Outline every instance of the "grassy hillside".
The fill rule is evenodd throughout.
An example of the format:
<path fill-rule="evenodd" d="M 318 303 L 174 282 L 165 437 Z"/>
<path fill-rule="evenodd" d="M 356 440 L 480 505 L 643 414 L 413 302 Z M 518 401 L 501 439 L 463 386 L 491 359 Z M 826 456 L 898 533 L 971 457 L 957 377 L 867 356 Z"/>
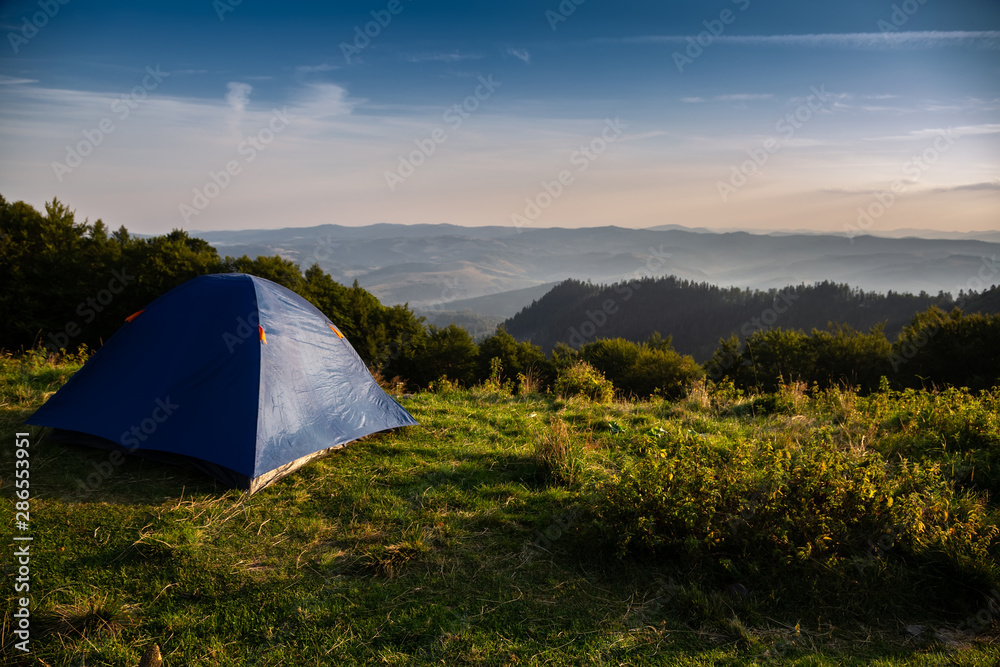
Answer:
<path fill-rule="evenodd" d="M 313 665 L 410 664 L 554 665 L 771 664 L 994 665 L 998 659 L 997 530 L 1000 392 L 881 392 L 865 397 L 835 390 L 811 396 L 794 386 L 768 396 L 743 396 L 730 388 L 694 390 L 681 402 L 601 403 L 533 394 L 519 396 L 496 384 L 460 391 L 444 386 L 400 400 L 422 425 L 368 438 L 301 470 L 250 498 L 190 471 L 135 459 L 100 474 L 108 453 L 45 443 L 43 428 L 31 430 L 32 653 L 24 658 L 10 646 L 14 594 L 7 586 L 3 633 L 5 664 L 135 666 L 146 647 L 159 643 L 166 665 Z M 6 436 L 77 368 L 80 360 L 29 357 L 0 359 L 0 416 Z M 12 517 L 13 446 L 2 450 L 3 512 Z"/>

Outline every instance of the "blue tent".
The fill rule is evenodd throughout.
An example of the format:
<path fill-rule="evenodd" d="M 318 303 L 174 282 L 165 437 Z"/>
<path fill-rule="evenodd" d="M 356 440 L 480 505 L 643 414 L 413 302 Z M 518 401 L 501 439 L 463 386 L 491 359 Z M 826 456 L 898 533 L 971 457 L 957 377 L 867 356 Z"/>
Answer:
<path fill-rule="evenodd" d="M 266 279 L 244 274 L 220 274 L 197 277 L 168 292 L 131 318 L 82 368 L 27 421 L 32 424 L 53 427 L 108 446 L 149 455 L 188 459 L 226 484 L 254 492 L 322 454 L 365 435 L 417 422 L 380 388 L 343 334 L 317 308 L 295 293 Z"/>

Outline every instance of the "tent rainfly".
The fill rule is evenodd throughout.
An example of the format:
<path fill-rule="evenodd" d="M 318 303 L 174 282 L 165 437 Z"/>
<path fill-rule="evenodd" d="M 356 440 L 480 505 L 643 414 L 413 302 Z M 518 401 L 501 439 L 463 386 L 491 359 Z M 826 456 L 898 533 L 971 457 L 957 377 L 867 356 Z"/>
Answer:
<path fill-rule="evenodd" d="M 329 451 L 368 434 L 417 423 L 407 411 L 381 389 L 341 331 L 315 307 L 295 293 L 266 279 L 244 274 L 216 274 L 197 277 L 173 289 L 131 317 L 83 367 L 26 422 L 56 428 L 53 438 L 81 441 L 156 458 L 188 460 L 226 485 L 254 492 Z"/>

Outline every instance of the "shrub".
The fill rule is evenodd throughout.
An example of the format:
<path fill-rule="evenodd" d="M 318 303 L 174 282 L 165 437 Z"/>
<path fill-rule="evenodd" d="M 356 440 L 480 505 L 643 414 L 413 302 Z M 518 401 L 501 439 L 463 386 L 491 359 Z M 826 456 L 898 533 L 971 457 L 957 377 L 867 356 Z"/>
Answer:
<path fill-rule="evenodd" d="M 669 399 L 677 399 L 683 397 L 690 383 L 702 376 L 703 372 L 691 356 L 678 354 L 673 348 L 670 338 L 664 339 L 655 333 L 646 343 L 637 344 L 621 338 L 597 340 L 582 347 L 579 356 L 600 371 L 621 391 L 643 397 L 661 395 Z"/>
<path fill-rule="evenodd" d="M 490 395 L 511 397 L 513 391 L 512 382 L 503 380 L 503 367 L 500 359 L 495 357 L 490 360 L 490 372 L 489 377 L 480 384 L 477 389 L 481 392 Z"/>
<path fill-rule="evenodd" d="M 488 378 L 493 369 L 492 364 L 493 359 L 499 359 L 507 379 L 514 379 L 520 374 L 531 374 L 543 385 L 550 383 L 553 375 L 552 364 L 545 356 L 541 348 L 528 342 L 518 342 L 502 328 L 498 327 L 494 334 L 483 340 L 479 346 L 477 361 L 477 373 L 481 379 Z"/>
<path fill-rule="evenodd" d="M 446 375 L 442 375 L 439 379 L 430 383 L 427 389 L 431 392 L 443 395 L 451 395 L 457 393 L 460 389 L 460 388 L 457 382 L 449 379 Z"/>
<path fill-rule="evenodd" d="M 600 403 L 610 403 L 614 398 L 614 386 L 603 374 L 585 361 L 580 361 L 560 371 L 555 383 L 555 390 L 558 395 L 564 397 L 583 396 Z"/>
<path fill-rule="evenodd" d="M 901 392 L 886 390 L 859 401 L 859 409 L 867 418 L 878 425 L 877 449 L 889 460 L 902 457 L 914 460 L 940 463 L 955 484 L 972 490 L 984 492 L 995 501 L 1000 495 L 1000 388 L 973 394 L 965 389 L 950 388 L 940 392 L 917 391 L 910 389 Z"/>
<path fill-rule="evenodd" d="M 638 457 L 623 454 L 617 473 L 595 485 L 592 526 L 622 555 L 650 553 L 670 557 L 751 559 L 758 564 L 779 566 L 813 561 L 832 568 L 849 566 L 870 552 L 870 543 L 883 535 L 891 535 L 893 557 L 916 557 L 930 561 L 947 560 L 954 570 L 970 576 L 970 581 L 985 582 L 996 576 L 997 530 L 984 501 L 965 491 L 956 491 L 937 463 L 905 461 L 890 467 L 879 453 L 843 450 L 826 426 L 812 431 L 806 443 L 783 446 L 740 438 L 732 442 L 718 436 L 673 432 Z"/>
<path fill-rule="evenodd" d="M 459 385 L 468 386 L 472 384 L 476 375 L 476 364 L 478 348 L 467 331 L 451 323 L 446 327 L 440 328 L 433 326 L 428 327 L 427 334 L 413 339 L 411 347 L 415 348 L 410 353 L 406 370 L 409 372 L 409 380 L 418 386 L 427 386 L 432 381 L 446 375 Z"/>
<path fill-rule="evenodd" d="M 933 306 L 927 311 L 917 314 L 909 325 L 904 328 L 888 356 L 891 367 L 905 386 L 915 387 L 945 383 L 977 389 L 989 389 L 1000 383 L 1000 347 L 997 342 L 1000 338 L 1000 314 L 963 314 L 958 308 L 947 313 Z"/>

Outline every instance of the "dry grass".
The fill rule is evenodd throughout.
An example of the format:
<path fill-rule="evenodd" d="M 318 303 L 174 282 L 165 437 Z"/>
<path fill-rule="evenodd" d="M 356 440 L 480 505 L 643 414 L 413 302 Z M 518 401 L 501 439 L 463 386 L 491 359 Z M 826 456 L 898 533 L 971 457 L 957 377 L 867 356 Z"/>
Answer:
<path fill-rule="evenodd" d="M 566 423 L 560 418 L 552 416 L 548 427 L 537 441 L 534 456 L 536 462 L 544 471 L 558 482 L 564 484 L 573 484 L 579 481 L 582 470 L 581 451 L 581 446 L 574 440 Z"/>
<path fill-rule="evenodd" d="M 50 610 L 39 613 L 38 624 L 44 634 L 52 634 L 68 638 L 86 638 L 101 634 L 117 635 L 127 627 L 135 623 L 135 616 L 138 606 L 126 604 L 108 594 L 90 595 L 76 602 L 54 606 Z"/>

